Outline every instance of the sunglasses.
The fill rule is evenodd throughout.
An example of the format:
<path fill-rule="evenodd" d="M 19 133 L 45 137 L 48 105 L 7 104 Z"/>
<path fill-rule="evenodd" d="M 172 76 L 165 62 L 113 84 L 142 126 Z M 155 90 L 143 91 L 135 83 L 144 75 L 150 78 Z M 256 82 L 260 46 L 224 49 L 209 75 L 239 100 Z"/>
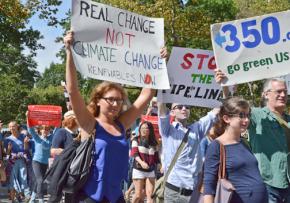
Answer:
<path fill-rule="evenodd" d="M 249 113 L 241 112 L 238 114 L 230 114 L 230 116 L 235 117 L 240 117 L 238 118 L 243 119 L 248 118 L 249 119 L 250 118 L 250 114 Z"/>
<path fill-rule="evenodd" d="M 188 109 L 190 109 L 190 106 L 184 105 L 177 105 L 172 108 L 174 110 L 175 109 L 182 110 L 183 108 Z"/>

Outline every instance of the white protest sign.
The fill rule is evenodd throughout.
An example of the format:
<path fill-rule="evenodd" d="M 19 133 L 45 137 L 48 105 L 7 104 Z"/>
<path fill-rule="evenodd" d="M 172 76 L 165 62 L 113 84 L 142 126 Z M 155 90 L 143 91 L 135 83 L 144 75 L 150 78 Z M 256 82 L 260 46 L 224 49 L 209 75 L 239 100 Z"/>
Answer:
<path fill-rule="evenodd" d="M 142 87 L 151 87 L 157 89 L 169 89 L 169 84 L 165 59 L 160 58 L 160 50 L 164 45 L 164 20 L 160 18 L 149 18 L 124 10 L 91 1 L 81 0 L 72 0 L 72 29 L 74 32 L 73 57 L 76 66 L 82 75 L 88 77 Z"/>
<path fill-rule="evenodd" d="M 213 47 L 217 65 L 226 75 L 228 79 L 223 85 L 230 85 L 242 83 L 289 74 L 290 72 L 290 56 L 289 52 L 290 42 L 290 11 L 286 11 L 282 12 L 276 13 L 261 16 L 211 25 L 211 34 Z"/>
<path fill-rule="evenodd" d="M 283 76 L 280 77 L 283 78 L 285 80 L 287 87 L 288 95 L 290 95 L 290 74 Z"/>
<path fill-rule="evenodd" d="M 166 103 L 177 103 L 210 108 L 220 106 L 220 102 L 218 100 L 222 94 L 221 86 L 215 82 L 214 75 L 214 69 L 216 68 L 215 59 L 212 51 L 186 48 L 173 47 L 167 66 L 170 80 L 170 84 L 171 88 L 168 90 L 159 90 L 157 99 L 161 102 Z"/>

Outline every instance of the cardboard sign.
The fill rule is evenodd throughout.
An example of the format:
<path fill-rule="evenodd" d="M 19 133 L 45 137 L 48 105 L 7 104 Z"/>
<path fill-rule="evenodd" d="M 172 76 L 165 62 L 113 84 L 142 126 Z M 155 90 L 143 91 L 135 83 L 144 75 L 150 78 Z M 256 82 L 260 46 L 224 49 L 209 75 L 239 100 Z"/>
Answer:
<path fill-rule="evenodd" d="M 141 87 L 149 87 L 157 89 L 169 89 L 169 83 L 165 61 L 160 55 L 160 50 L 164 45 L 164 18 L 151 18 L 143 16 L 124 10 L 112 7 L 107 5 L 86 0 L 72 0 L 72 18 L 71 23 L 74 34 L 74 42 L 72 46 L 74 63 L 83 76 L 97 79 L 104 80 Z"/>
<path fill-rule="evenodd" d="M 59 127 L 61 126 L 62 112 L 62 108 L 61 106 L 45 105 L 29 105 L 28 108 L 28 125 L 32 127 L 38 125 L 43 125 Z"/>
<path fill-rule="evenodd" d="M 290 72 L 290 55 L 289 51 L 290 43 L 290 29 L 289 24 L 290 14 L 290 10 L 281 12 L 250 18 L 215 24 L 211 25 L 211 37 L 217 66 L 224 72 L 228 79 L 223 85 L 230 85 L 242 83 L 289 74 Z"/>
<path fill-rule="evenodd" d="M 214 77 L 214 69 L 216 68 L 215 59 L 212 51 L 207 50 L 193 49 L 177 47 L 173 47 L 167 67 L 170 80 L 170 84 L 171 88 L 168 90 L 159 90 L 157 97 L 158 101 L 165 103 L 176 103 L 189 105 L 194 106 L 207 107 L 211 108 L 220 106 L 220 102 L 219 99 L 222 95 L 222 90 L 219 84 L 216 83 Z"/>

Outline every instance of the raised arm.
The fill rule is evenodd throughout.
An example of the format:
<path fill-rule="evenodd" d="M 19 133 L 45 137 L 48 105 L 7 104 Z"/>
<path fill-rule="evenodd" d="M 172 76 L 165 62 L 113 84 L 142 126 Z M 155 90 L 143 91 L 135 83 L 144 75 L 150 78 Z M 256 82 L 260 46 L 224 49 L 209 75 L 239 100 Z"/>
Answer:
<path fill-rule="evenodd" d="M 35 129 L 29 125 L 28 118 L 28 112 L 26 112 L 26 118 L 27 122 L 28 132 L 31 136 L 32 134 L 33 139 L 37 142 L 41 142 L 41 138 L 39 138 L 39 137 L 35 131 Z"/>
<path fill-rule="evenodd" d="M 77 77 L 77 73 L 75 65 L 73 60 L 71 46 L 73 42 L 73 32 L 69 31 L 71 32 L 68 32 L 64 39 L 65 46 L 66 50 L 66 54 L 67 58 L 66 63 L 66 76 L 67 90 L 70 97 L 71 104 L 77 120 L 80 127 L 83 129 L 84 133 L 88 133 L 88 134 L 94 129 L 95 125 L 95 119 L 91 113 L 88 110 L 86 106 L 85 102 L 80 93 L 78 86 Z"/>
<path fill-rule="evenodd" d="M 158 102 L 157 106 L 158 104 L 158 116 L 160 117 L 164 117 L 168 114 L 168 110 L 165 103 Z"/>
<path fill-rule="evenodd" d="M 216 69 L 214 70 L 215 74 L 215 79 L 218 84 L 221 84 L 222 81 L 226 79 L 226 77 L 224 73 L 219 69 Z M 224 99 L 228 97 L 229 95 L 229 90 L 228 86 L 224 86 L 222 87 L 223 93 L 223 97 Z"/>
<path fill-rule="evenodd" d="M 123 125 L 126 129 L 130 128 L 130 127 L 135 121 L 143 112 L 155 94 L 156 92 L 156 90 L 151 89 L 147 88 L 143 88 L 140 94 L 137 99 L 129 109 L 125 112 L 120 115 L 119 120 Z M 160 51 L 160 54 L 162 58 L 166 58 L 168 54 L 166 48 L 162 48 Z"/>
<path fill-rule="evenodd" d="M 147 105 L 156 93 L 156 90 L 151 89 L 147 88 L 143 88 L 140 94 L 136 100 L 130 108 L 126 111 L 120 115 L 119 120 L 123 125 L 126 129 L 130 128 L 130 127 L 135 121 L 143 112 L 147 106 Z"/>

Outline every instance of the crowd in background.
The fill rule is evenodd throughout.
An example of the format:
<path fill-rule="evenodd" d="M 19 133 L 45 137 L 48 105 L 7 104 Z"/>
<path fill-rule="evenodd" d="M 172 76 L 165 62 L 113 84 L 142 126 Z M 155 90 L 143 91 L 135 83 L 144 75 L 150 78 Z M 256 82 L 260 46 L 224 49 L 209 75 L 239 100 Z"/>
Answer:
<path fill-rule="evenodd" d="M 92 93 L 91 98 L 87 107 L 79 91 L 77 81 L 77 74 L 73 60 L 70 46 L 73 40 L 73 33 L 69 32 L 64 39 L 67 57 L 66 70 L 67 89 L 73 111 L 65 113 L 61 128 L 55 129 L 45 125 L 36 127 L 25 125 L 21 128 L 14 120 L 8 123 L 9 133 L 1 134 L 1 149 L 0 166 L 1 184 L 7 186 L 9 190 L 9 196 L 12 202 L 44 202 L 44 196 L 46 192 L 45 175 L 51 163 L 60 157 L 63 151 L 69 147 L 78 134 L 82 141 L 94 136 L 94 154 L 89 176 L 83 188 L 75 193 L 63 192 L 64 202 L 81 202 L 85 203 L 100 202 L 113 202 L 122 203 L 128 201 L 132 195 L 132 202 L 136 203 L 145 201 L 154 203 L 155 199 L 152 196 L 156 180 L 164 174 L 165 181 L 164 202 L 181 203 L 196 202 L 213 203 L 216 196 L 216 190 L 219 177 L 220 156 L 224 151 L 226 162 L 225 167 L 226 177 L 231 184 L 234 191 L 230 203 L 283 203 L 290 202 L 290 164 L 288 155 L 290 144 L 289 126 L 290 118 L 286 111 L 287 103 L 287 87 L 285 81 L 280 78 L 273 78 L 265 81 L 262 94 L 265 107 L 251 107 L 248 101 L 239 97 L 231 97 L 227 87 L 223 88 L 224 97 L 221 107 L 210 110 L 205 116 L 189 124 L 190 106 L 178 103 L 167 105 L 156 101 L 153 97 L 156 93 L 154 89 L 143 88 L 136 101 L 125 109 L 123 108 L 127 99 L 126 93 L 122 86 L 111 82 L 104 82 L 96 86 Z M 147 121 L 136 122 L 142 114 L 157 116 L 160 137 L 156 135 L 153 124 Z M 226 77 L 220 70 L 216 70 L 215 77 L 217 82 L 221 83 Z M 171 163 L 181 145 L 182 149 L 173 166 Z M 166 57 L 167 51 L 161 48 L 161 56 Z"/>

